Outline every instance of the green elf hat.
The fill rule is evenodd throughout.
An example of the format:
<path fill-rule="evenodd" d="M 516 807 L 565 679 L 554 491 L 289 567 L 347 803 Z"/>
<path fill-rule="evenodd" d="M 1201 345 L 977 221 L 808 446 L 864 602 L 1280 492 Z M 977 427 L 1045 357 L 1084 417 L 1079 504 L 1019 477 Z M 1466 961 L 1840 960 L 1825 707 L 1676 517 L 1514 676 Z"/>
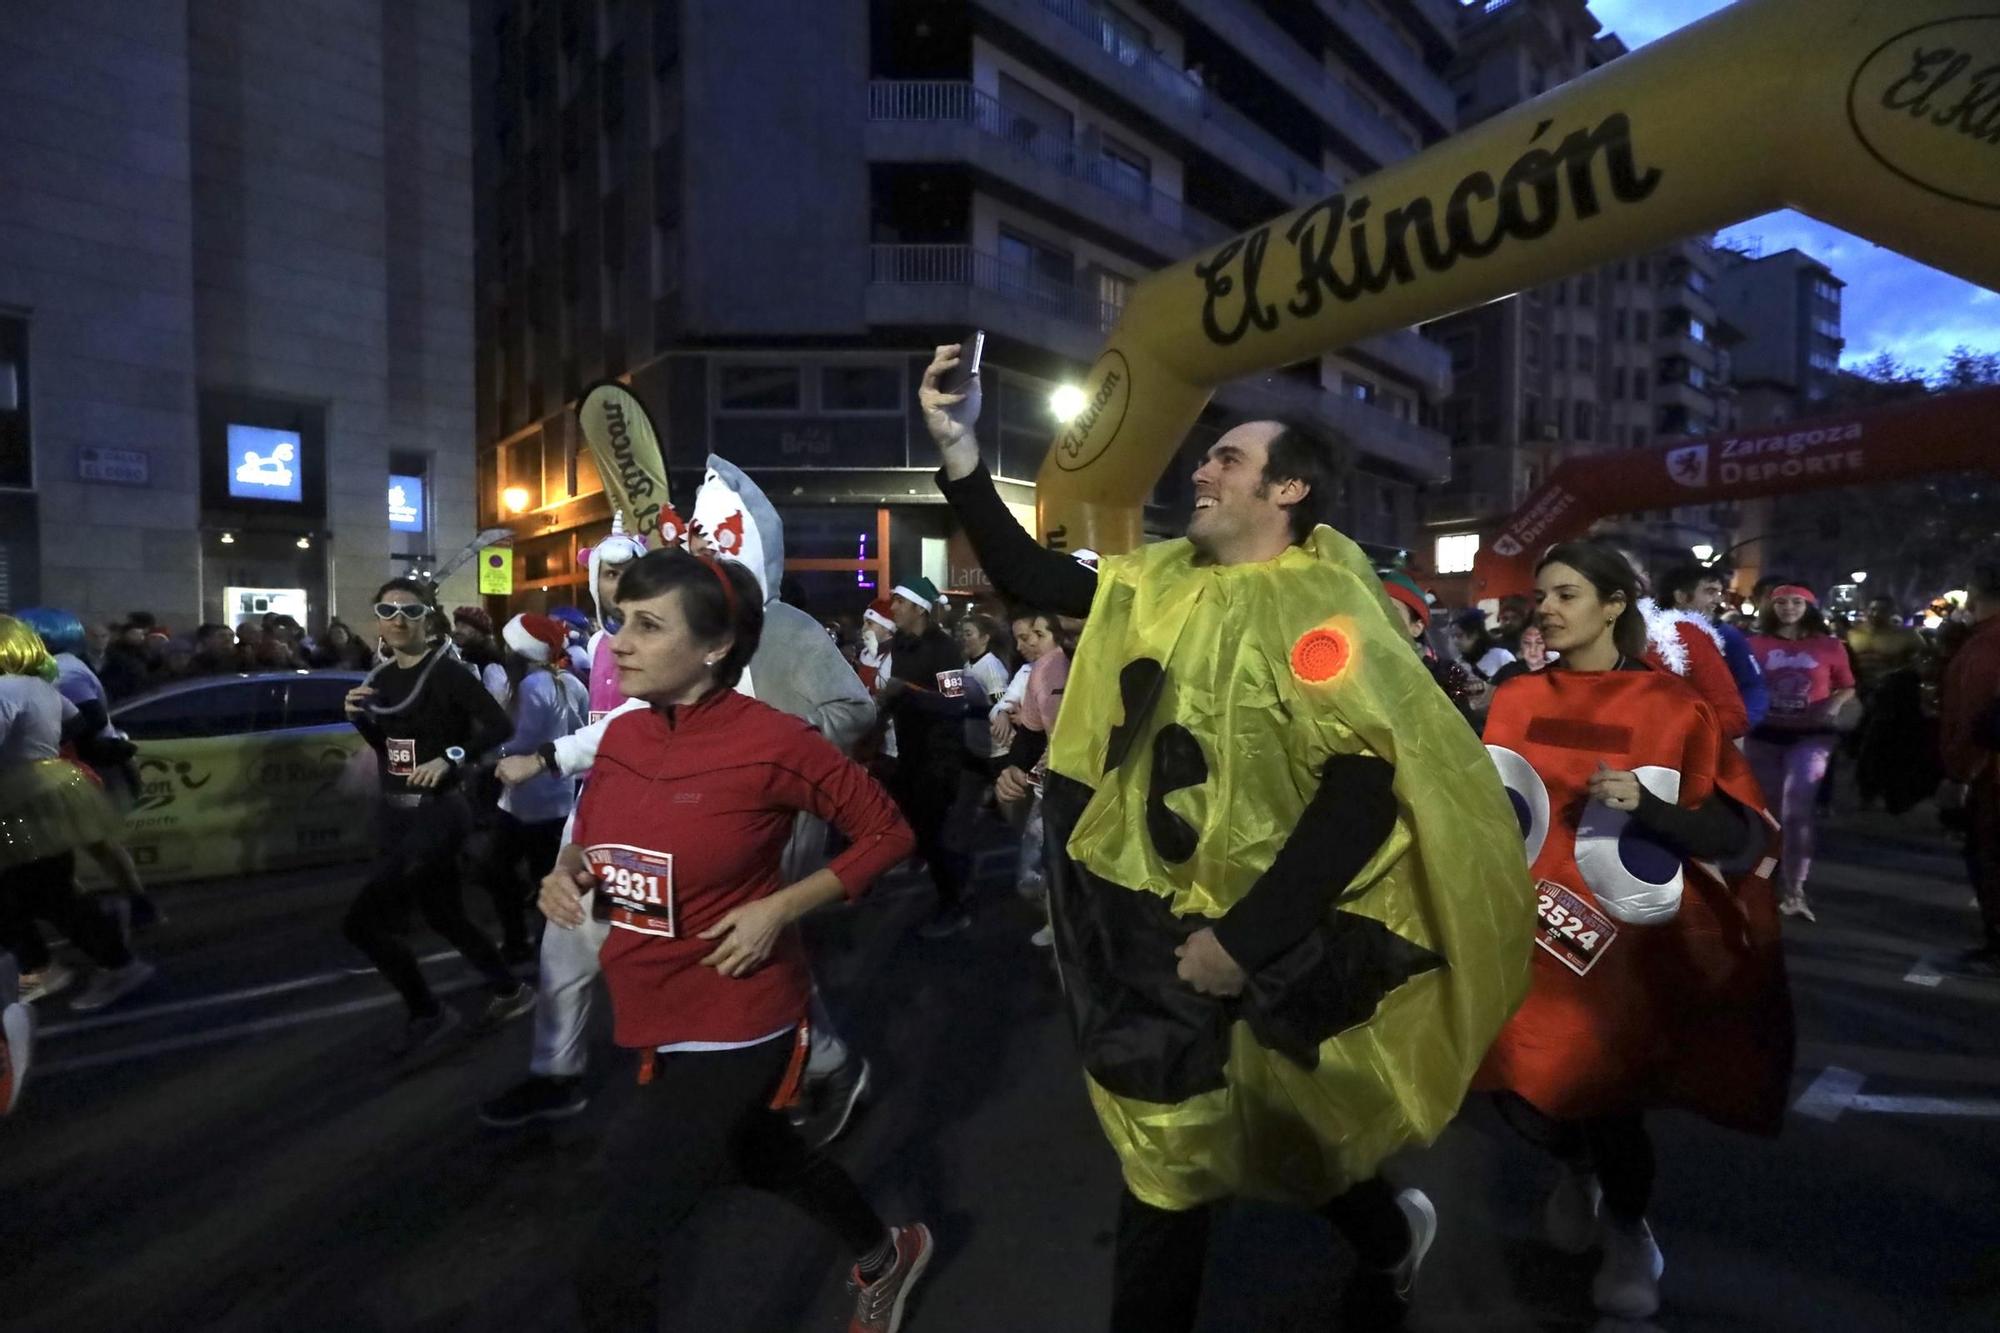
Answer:
<path fill-rule="evenodd" d="M 892 588 L 892 596 L 899 597 L 921 607 L 928 613 L 934 613 L 944 607 L 945 600 L 933 582 L 927 578 L 919 576 L 899 583 Z"/>
<path fill-rule="evenodd" d="M 1410 608 L 1421 624 L 1429 624 L 1431 610 L 1428 600 L 1422 590 L 1410 576 L 1399 570 L 1386 570 L 1378 574 L 1385 591 L 1390 598 Z"/>

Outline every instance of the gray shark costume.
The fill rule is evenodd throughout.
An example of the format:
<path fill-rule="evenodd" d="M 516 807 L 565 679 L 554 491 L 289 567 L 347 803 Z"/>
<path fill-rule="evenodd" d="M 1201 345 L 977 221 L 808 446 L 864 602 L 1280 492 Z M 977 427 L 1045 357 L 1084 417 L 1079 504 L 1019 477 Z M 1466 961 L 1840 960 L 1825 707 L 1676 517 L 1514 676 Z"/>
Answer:
<path fill-rule="evenodd" d="M 783 522 L 759 486 L 732 463 L 710 454 L 688 528 L 716 544 L 718 554 L 749 566 L 764 592 L 765 619 L 761 641 L 736 689 L 804 720 L 845 752 L 873 728 L 876 708 L 857 675 L 815 619 L 777 599 L 784 563 Z M 587 1062 L 585 1041 L 601 946 L 609 927 L 587 912 L 584 926 L 573 930 L 548 928 L 541 944 L 532 1074 L 567 1079 L 581 1075 Z M 827 830 L 824 822 L 801 813 L 781 861 L 782 873 L 793 883 L 823 865 Z M 630 699 L 618 711 L 555 743 L 558 766 L 568 776 L 587 774 L 611 717 L 644 702 Z M 809 1078 L 842 1066 L 849 1056 L 814 990 Z"/>

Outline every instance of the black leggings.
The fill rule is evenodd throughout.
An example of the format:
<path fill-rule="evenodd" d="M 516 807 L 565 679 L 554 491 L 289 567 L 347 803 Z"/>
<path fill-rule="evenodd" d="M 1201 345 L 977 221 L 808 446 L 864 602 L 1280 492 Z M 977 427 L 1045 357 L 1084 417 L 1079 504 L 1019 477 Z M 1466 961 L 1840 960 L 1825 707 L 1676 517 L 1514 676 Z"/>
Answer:
<path fill-rule="evenodd" d="M 413 902 L 429 925 L 484 975 L 495 994 L 511 994 L 520 984 L 507 968 L 494 944 L 467 919 L 463 906 L 457 856 L 472 824 L 464 796 L 451 792 L 413 808 L 383 804 L 379 811 L 379 855 L 373 871 L 344 918 L 344 936 L 366 955 L 403 998 L 413 1018 L 439 1013 L 439 1004 L 425 980 L 415 955 L 401 935 Z"/>
<path fill-rule="evenodd" d="M 563 819 L 528 824 L 505 810 L 497 811 L 488 833 L 485 853 L 475 868 L 473 877 L 491 899 L 502 930 L 503 943 L 511 949 L 528 945 L 528 905 L 534 888 L 525 888 L 519 867 L 524 859 L 529 867 L 528 885 L 535 886 L 552 870 L 561 846 Z"/>
<path fill-rule="evenodd" d="M 840 1165 L 812 1151 L 783 1114 L 768 1109 L 793 1055 L 793 1041 L 783 1038 L 736 1050 L 661 1055 L 652 1081 L 636 1090 L 632 1103 L 610 1131 L 604 1210 L 578 1268 L 577 1288 L 586 1328 L 623 1331 L 657 1328 L 662 1250 L 705 1198 L 731 1180 L 784 1197 L 833 1232 L 858 1259 L 880 1246 L 887 1236 L 884 1224 Z"/>
<path fill-rule="evenodd" d="M 1187 1333 L 1195 1327 L 1213 1211 L 1212 1206 L 1174 1212 L 1146 1204 L 1127 1190 L 1121 1197 L 1115 1253 L 1111 1333 Z M 1361 1182 L 1320 1209 L 1321 1214 L 1350 1242 L 1362 1266 L 1379 1271 L 1390 1270 L 1407 1256 L 1412 1239 L 1407 1218 L 1397 1204 L 1394 1191 L 1378 1177 Z"/>
<path fill-rule="evenodd" d="M 1593 1171 L 1602 1190 L 1604 1210 L 1620 1223 L 1635 1224 L 1645 1216 L 1656 1176 L 1655 1151 L 1640 1112 L 1569 1121 L 1554 1119 L 1515 1094 L 1502 1094 L 1497 1104 L 1503 1119 L 1532 1144 L 1558 1158 L 1570 1169 Z"/>
<path fill-rule="evenodd" d="M 107 916 L 78 894 L 74 885 L 74 853 L 67 853 L 0 870 L 0 949 L 12 953 L 23 973 L 40 971 L 49 966 L 52 956 L 35 923 L 37 919 L 49 922 L 96 963 L 108 968 L 120 968 L 133 960 L 116 926 Z"/>

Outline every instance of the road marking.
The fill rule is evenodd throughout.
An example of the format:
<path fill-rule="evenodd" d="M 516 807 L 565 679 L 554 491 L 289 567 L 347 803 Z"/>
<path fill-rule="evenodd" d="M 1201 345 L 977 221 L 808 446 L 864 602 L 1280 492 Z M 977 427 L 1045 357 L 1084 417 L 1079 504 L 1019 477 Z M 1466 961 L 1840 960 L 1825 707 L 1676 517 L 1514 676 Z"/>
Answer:
<path fill-rule="evenodd" d="M 1860 1093 L 1866 1078 L 1854 1071 L 1828 1066 L 1814 1081 L 1794 1104 L 1793 1111 L 1831 1124 L 1847 1111 L 1907 1115 L 2000 1118 L 2000 1099 L 1946 1098 L 1927 1096 L 1892 1096 Z"/>
<path fill-rule="evenodd" d="M 40 1028 L 39 1036 L 44 1040 L 66 1035 L 137 1023 L 172 1015 L 225 1006 L 250 1000 L 315 988 L 367 975 L 340 971 L 333 971 L 290 980 L 142 1008 L 124 1010 L 52 1024 Z M 455 950 L 445 950 L 419 957 L 419 964 L 428 965 L 459 956 Z"/>
<path fill-rule="evenodd" d="M 35 1074 L 44 1079 L 56 1074 L 118 1064 L 282 1030 L 318 1021 L 402 1004 L 401 996 L 392 993 L 145 1043 L 114 1051 L 36 1062 Z M 485 978 L 474 975 L 434 986 L 433 992 L 441 997 L 485 985 Z"/>
<path fill-rule="evenodd" d="M 1918 958 L 1904 978 L 1905 982 L 1914 985 L 1932 988 L 1939 986 L 1945 978 L 1933 965 L 1929 954 Z"/>

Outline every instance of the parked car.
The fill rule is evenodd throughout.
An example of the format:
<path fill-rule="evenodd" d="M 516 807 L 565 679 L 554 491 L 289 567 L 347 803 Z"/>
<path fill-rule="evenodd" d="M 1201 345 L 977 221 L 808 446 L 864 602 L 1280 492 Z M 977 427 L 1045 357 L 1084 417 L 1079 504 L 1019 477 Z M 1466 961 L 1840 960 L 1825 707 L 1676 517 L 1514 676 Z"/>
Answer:
<path fill-rule="evenodd" d="M 358 859 L 368 853 L 370 805 L 364 784 L 342 782 L 353 756 L 366 746 L 343 713 L 343 698 L 365 677 L 356 671 L 301 671 L 203 677 L 167 685 L 114 705 L 111 719 L 138 746 L 139 796 L 126 819 L 126 842 L 148 882 L 217 878 Z"/>

